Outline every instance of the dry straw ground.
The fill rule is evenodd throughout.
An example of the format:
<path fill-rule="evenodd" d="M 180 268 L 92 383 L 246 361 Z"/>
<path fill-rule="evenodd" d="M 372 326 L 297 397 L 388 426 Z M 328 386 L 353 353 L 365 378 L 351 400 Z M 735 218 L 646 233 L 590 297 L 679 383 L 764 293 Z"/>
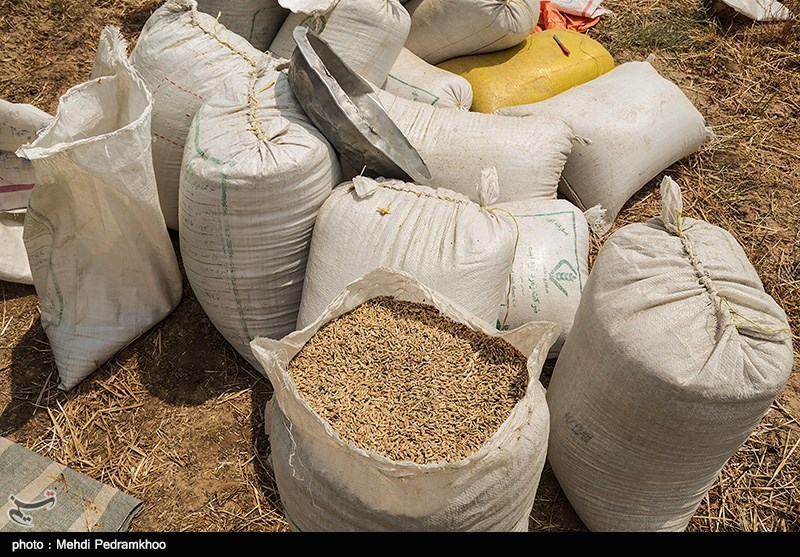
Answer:
<path fill-rule="evenodd" d="M 55 388 L 57 374 L 38 315 L 34 288 L 0 282 L 0 434 L 144 500 L 146 505 L 131 525 L 134 530 L 286 530 L 279 498 L 265 458 L 268 444 L 263 432 L 263 408 L 271 389 L 223 340 L 204 315 L 186 282 L 184 300 L 172 315 L 112 359 L 73 393 L 65 394 Z M 800 23 L 754 24 L 735 18 L 710 19 L 693 0 L 605 0 L 614 13 L 590 33 L 603 43 L 619 63 L 656 54 L 655 67 L 687 92 L 717 136 L 697 154 L 667 170 L 683 187 L 687 214 L 725 227 L 739 239 L 762 277 L 766 288 L 786 309 L 795 335 L 800 334 L 800 127 Z M 99 32 L 105 24 L 118 24 L 131 42 L 158 2 L 154 0 L 0 0 L 0 97 L 54 111 L 60 94 L 88 77 Z M 744 530 L 800 530 L 800 377 L 796 372 L 755 433 L 727 465 L 688 528 L 697 531 Z M 554 530 L 582 528 L 550 473 L 546 470 L 530 523 L 533 530 Z M 659 198 L 653 182 L 628 203 L 616 226 L 657 215 Z M 800 0 L 786 0 L 786 4 L 800 14 Z M 593 239 L 593 255 L 603 239 Z"/>

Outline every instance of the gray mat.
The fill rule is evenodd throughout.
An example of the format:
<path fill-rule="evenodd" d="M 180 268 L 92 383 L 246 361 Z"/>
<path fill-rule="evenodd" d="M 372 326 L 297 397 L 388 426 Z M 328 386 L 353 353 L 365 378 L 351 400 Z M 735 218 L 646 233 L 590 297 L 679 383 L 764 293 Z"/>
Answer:
<path fill-rule="evenodd" d="M 142 502 L 119 491 L 31 451 L 0 436 L 0 526 L 0 531 L 11 532 L 114 532 L 127 530 L 133 517 L 141 507 Z"/>

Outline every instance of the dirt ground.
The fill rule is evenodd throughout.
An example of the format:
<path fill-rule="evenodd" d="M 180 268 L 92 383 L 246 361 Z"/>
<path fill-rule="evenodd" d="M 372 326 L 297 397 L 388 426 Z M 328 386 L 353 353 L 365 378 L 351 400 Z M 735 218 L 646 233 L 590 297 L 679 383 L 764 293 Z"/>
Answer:
<path fill-rule="evenodd" d="M 263 430 L 263 409 L 272 387 L 228 345 L 210 323 L 185 280 L 183 301 L 169 317 L 116 355 L 72 393 L 57 390 L 57 373 L 40 320 L 34 287 L 0 282 L 0 434 L 145 501 L 131 528 L 136 531 L 282 531 L 288 528 L 267 460 L 268 442 Z M 744 247 L 769 292 L 787 311 L 796 341 L 800 328 L 800 114 L 800 23 L 755 24 L 723 14 L 712 19 L 692 1 L 606 0 L 603 4 L 615 11 L 590 32 L 620 63 L 656 54 L 654 65 L 666 77 L 676 82 L 704 115 L 717 137 L 697 153 L 666 171 L 682 185 L 686 216 L 701 218 L 730 230 Z M 140 29 L 159 2 L 152 0 L 0 0 L 0 98 L 33 104 L 54 114 L 60 94 L 88 78 L 100 31 L 105 24 L 119 25 L 132 45 Z M 800 531 L 800 376 L 797 372 L 800 356 L 796 348 L 793 377 L 747 443 L 730 460 L 688 527 L 693 531 Z M 575 530 L 584 528 L 546 467 L 530 522 L 531 530 Z M 656 179 L 629 201 L 614 228 L 659 214 Z M 800 15 L 800 0 L 788 0 L 784 3 Z M 604 239 L 593 238 L 593 257 Z"/>

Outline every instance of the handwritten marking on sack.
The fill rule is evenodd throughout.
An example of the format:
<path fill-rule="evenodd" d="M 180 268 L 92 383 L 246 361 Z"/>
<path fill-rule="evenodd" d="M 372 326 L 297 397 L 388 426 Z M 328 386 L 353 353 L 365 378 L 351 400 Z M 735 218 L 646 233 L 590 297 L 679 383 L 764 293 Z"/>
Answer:
<path fill-rule="evenodd" d="M 553 283 L 565 296 L 569 297 L 569 294 L 562 283 L 574 283 L 578 278 L 578 273 L 570 263 L 566 259 L 562 259 L 551 271 L 549 274 L 549 278 Z"/>
<path fill-rule="evenodd" d="M 202 101 L 204 100 L 204 97 L 178 84 L 170 79 L 166 76 L 164 76 L 159 84 L 152 93 L 153 96 L 159 91 L 165 82 L 169 83 L 181 91 L 185 92 L 194 96 Z"/>
<path fill-rule="evenodd" d="M 63 322 L 64 304 L 64 299 L 52 261 L 52 252 L 55 235 L 55 228 L 51 220 L 34 208 L 33 204 L 29 204 L 25 222 L 28 253 L 40 252 L 40 255 L 29 259 L 37 262 L 37 268 L 32 268 L 33 276 L 39 276 L 40 267 L 47 265 L 46 278 L 46 287 L 49 295 L 41 297 L 41 322 L 46 332 L 51 328 L 59 328 Z"/>
<path fill-rule="evenodd" d="M 432 106 L 436 104 L 440 99 L 440 97 L 431 92 L 407 82 L 400 79 L 393 75 L 389 74 L 388 78 L 396 81 L 412 89 L 411 94 L 414 101 L 421 102 L 426 102 Z M 431 101 L 419 100 L 423 98 L 417 91 L 424 93 L 430 96 L 433 100 Z"/>
<path fill-rule="evenodd" d="M 160 139 L 168 142 L 178 147 L 183 148 L 184 146 L 175 141 L 168 138 L 162 135 L 155 133 L 151 135 Z"/>
<path fill-rule="evenodd" d="M 33 517 L 28 512 L 43 510 L 51 510 L 57 504 L 56 493 L 54 490 L 48 490 L 44 492 L 44 498 L 38 500 L 33 502 L 26 502 L 19 499 L 14 495 L 9 495 L 9 501 L 15 506 L 8 509 L 7 513 L 10 520 L 16 524 L 28 528 L 34 527 Z"/>
<path fill-rule="evenodd" d="M 583 425 L 578 422 L 576 417 L 569 412 L 566 412 L 563 419 L 564 423 L 568 426 L 571 432 L 576 435 L 579 439 L 585 443 L 588 443 L 593 438 L 593 434 L 586 429 Z"/>

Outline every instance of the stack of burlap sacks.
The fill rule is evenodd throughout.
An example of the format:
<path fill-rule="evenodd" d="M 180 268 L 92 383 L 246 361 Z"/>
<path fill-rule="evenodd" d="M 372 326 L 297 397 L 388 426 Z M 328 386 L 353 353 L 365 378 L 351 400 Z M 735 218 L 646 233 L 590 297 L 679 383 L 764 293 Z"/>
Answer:
<path fill-rule="evenodd" d="M 63 388 L 68 390 L 175 307 L 181 296 L 181 277 L 166 227 L 178 230 L 182 260 L 190 286 L 214 325 L 240 354 L 269 377 L 277 391 L 266 412 L 276 478 L 291 524 L 298 529 L 525 530 L 546 455 L 580 518 L 592 529 L 683 530 L 727 459 L 752 431 L 789 375 L 792 347 L 785 314 L 766 293 L 738 243 L 715 226 L 683 217 L 677 185 L 664 180 L 662 217 L 623 228 L 608 238 L 589 274 L 589 229 L 604 236 L 629 197 L 672 164 L 696 151 L 708 136 L 702 117 L 677 86 L 660 76 L 649 62 L 630 62 L 613 69 L 612 57 L 584 34 L 533 32 L 539 12 L 539 0 L 500 3 L 476 0 L 295 0 L 203 1 L 167 0 L 147 21 L 129 60 L 118 31 L 104 30 L 91 80 L 68 91 L 53 122 L 17 154 L 32 162 L 35 175 L 24 232 L 24 243 Z M 364 301 L 382 294 L 431 303 L 455 320 L 508 340 L 529 357 L 530 393 L 484 448 L 463 461 L 420 465 L 397 463 L 342 442 L 300 399 L 285 366 L 321 326 Z M 351 69 L 373 85 L 376 97 L 428 166 L 432 178 L 419 185 L 387 177 L 352 176 L 327 138 L 315 128 L 293 94 L 285 71 L 295 46 L 292 31 L 301 24 L 318 33 Z M 559 357 L 546 401 L 538 377 L 546 356 Z"/>

